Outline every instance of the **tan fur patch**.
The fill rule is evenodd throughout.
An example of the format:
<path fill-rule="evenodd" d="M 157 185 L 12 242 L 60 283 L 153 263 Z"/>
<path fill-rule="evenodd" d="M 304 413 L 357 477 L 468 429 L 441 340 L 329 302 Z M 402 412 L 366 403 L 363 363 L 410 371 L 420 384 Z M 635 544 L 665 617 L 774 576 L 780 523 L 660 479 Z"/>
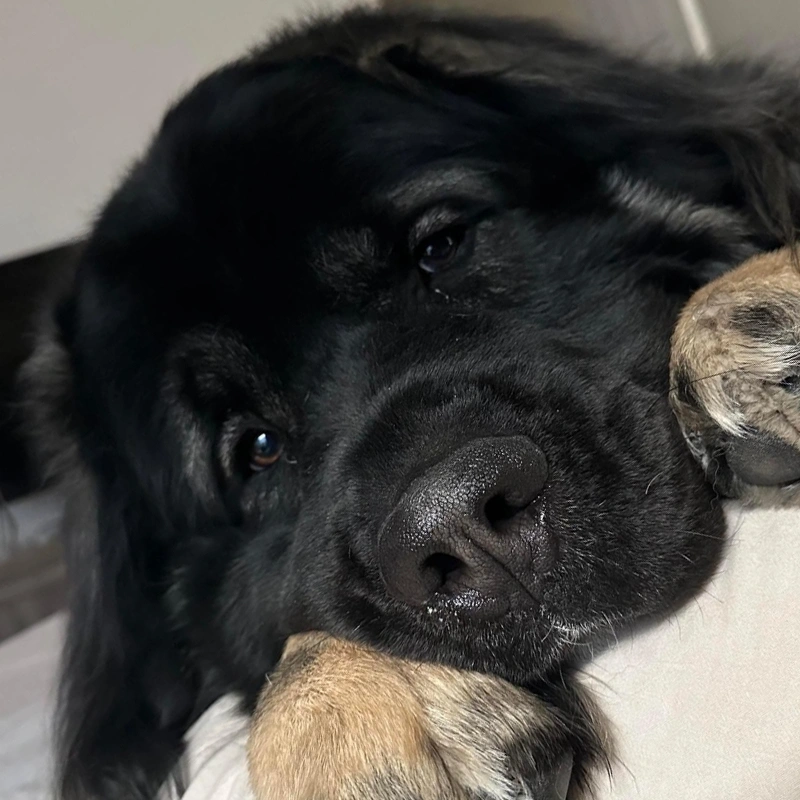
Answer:
<path fill-rule="evenodd" d="M 688 442 L 698 457 L 708 459 L 713 455 L 705 451 L 705 444 L 714 440 L 719 430 L 733 437 L 746 436 L 754 430 L 773 435 L 795 447 L 800 447 L 800 396 L 787 390 L 785 382 L 800 372 L 800 277 L 795 254 L 788 248 L 756 257 L 697 291 L 682 311 L 673 335 L 671 362 L 671 402 Z M 750 486 L 743 494 L 746 498 L 774 502 L 794 502 L 795 491 Z"/>
<path fill-rule="evenodd" d="M 345 800 L 371 796 L 366 788 L 376 776 L 401 772 L 405 783 L 422 798 L 460 798 L 453 792 L 443 765 L 436 760 L 423 727 L 424 711 L 403 673 L 378 653 L 318 634 L 306 634 L 290 640 L 282 662 L 267 685 L 253 721 L 249 749 L 250 778 L 260 800 L 320 800 L 327 797 Z M 394 795 L 383 793 L 374 797 L 389 798 Z"/>
<path fill-rule="evenodd" d="M 519 777 L 510 773 L 506 750 L 521 736 L 539 735 L 544 741 L 560 723 L 537 696 L 493 677 L 436 665 L 402 660 L 322 634 L 310 633 L 290 638 L 283 659 L 264 690 L 253 721 L 249 745 L 249 765 L 252 784 L 259 800 L 468 800 L 515 800 L 526 796 Z"/>

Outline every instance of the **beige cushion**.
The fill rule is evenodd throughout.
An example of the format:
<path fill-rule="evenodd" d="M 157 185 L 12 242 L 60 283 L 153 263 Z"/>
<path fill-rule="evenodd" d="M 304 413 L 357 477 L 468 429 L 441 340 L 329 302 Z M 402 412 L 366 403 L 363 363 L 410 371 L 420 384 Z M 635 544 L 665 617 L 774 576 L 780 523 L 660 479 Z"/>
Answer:
<path fill-rule="evenodd" d="M 669 621 L 597 658 L 587 679 L 618 731 L 620 763 L 614 769 L 614 787 L 601 792 L 601 800 L 630 800 L 792 800 L 800 797 L 800 510 L 742 510 L 732 505 L 728 510 L 730 545 L 721 569 L 708 590 Z"/>

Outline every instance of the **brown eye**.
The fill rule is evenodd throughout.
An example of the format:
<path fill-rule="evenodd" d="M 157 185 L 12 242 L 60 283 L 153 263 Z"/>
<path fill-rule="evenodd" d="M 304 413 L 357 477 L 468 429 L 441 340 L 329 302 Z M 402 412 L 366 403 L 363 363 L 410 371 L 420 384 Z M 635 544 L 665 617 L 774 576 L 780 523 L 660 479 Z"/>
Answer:
<path fill-rule="evenodd" d="M 429 274 L 435 274 L 450 264 L 455 257 L 464 238 L 464 228 L 454 228 L 441 231 L 426 238 L 417 247 L 414 254 L 419 268 Z"/>
<path fill-rule="evenodd" d="M 283 450 L 283 446 L 279 436 L 275 432 L 263 430 L 256 433 L 251 442 L 249 454 L 249 466 L 252 471 L 261 471 L 275 464 L 281 457 Z"/>

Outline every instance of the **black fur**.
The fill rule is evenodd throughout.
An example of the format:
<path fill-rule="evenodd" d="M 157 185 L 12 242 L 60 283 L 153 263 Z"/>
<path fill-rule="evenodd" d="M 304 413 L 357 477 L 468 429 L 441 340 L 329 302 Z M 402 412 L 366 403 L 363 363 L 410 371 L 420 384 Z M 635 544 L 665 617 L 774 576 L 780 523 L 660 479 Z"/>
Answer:
<path fill-rule="evenodd" d="M 790 237 L 796 216 L 800 95 L 796 74 L 757 64 L 653 66 L 569 39 L 537 23 L 435 19 L 360 12 L 289 31 L 264 48 L 208 77 L 170 110 L 156 138 L 103 210 L 71 288 L 57 310 L 57 331 L 26 373 L 49 412 L 38 409 L 46 449 L 54 450 L 53 418 L 67 426 L 97 509 L 95 523 L 72 530 L 69 542 L 73 587 L 72 616 L 65 658 L 59 754 L 63 798 L 151 799 L 176 763 L 187 726 L 220 694 L 236 690 L 250 704 L 290 632 L 314 628 L 361 639 L 400 654 L 483 670 L 537 686 L 581 652 L 576 640 L 671 609 L 708 577 L 717 554 L 723 522 L 670 414 L 667 398 L 668 342 L 676 311 L 694 288 L 751 253 Z M 549 463 L 547 525 L 559 548 L 556 566 L 540 579 L 541 607 L 483 625 L 426 616 L 393 601 L 382 588 L 374 558 L 376 532 L 412 475 L 471 437 L 524 432 L 542 446 Z M 409 240 L 446 223 L 467 232 L 455 264 L 431 278 L 417 269 Z M 263 424 L 282 432 L 287 452 L 273 469 L 247 477 L 239 438 Z M 60 359 L 66 386 L 57 392 L 45 372 L 47 353 Z"/>

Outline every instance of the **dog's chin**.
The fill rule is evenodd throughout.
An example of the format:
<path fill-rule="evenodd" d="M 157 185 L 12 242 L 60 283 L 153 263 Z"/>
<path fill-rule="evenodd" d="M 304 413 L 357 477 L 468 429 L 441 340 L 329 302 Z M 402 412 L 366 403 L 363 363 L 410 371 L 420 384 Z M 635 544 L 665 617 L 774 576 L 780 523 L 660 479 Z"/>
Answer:
<path fill-rule="evenodd" d="M 611 638 L 608 619 L 572 621 L 543 609 L 510 612 L 497 619 L 480 621 L 466 619 L 455 610 L 439 609 L 431 612 L 425 611 L 409 624 L 386 623 L 383 634 L 376 643 L 362 627 L 355 635 L 399 655 L 416 660 L 441 663 L 457 668 L 491 674 L 518 685 L 531 685 L 570 662 L 584 660 L 597 643 Z"/>

